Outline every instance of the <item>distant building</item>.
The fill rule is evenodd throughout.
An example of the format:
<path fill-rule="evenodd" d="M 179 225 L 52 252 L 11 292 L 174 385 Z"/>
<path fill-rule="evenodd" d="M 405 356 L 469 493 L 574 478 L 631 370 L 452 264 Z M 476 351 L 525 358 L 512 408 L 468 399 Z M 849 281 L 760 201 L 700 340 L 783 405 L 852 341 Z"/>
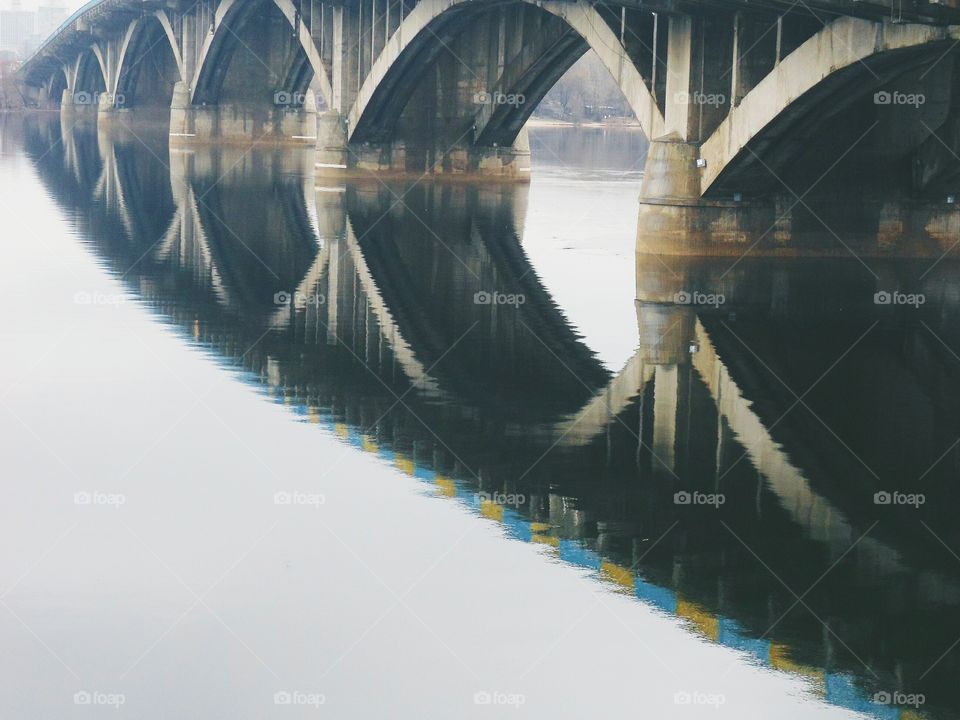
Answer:
<path fill-rule="evenodd" d="M 32 49 L 36 40 L 36 12 L 17 9 L 0 10 L 0 50 L 10 50 L 25 55 Z"/>
<path fill-rule="evenodd" d="M 69 15 L 67 8 L 56 6 L 42 6 L 35 10 L 25 10 L 20 8 L 17 2 L 12 7 L 0 10 L 0 51 L 14 51 L 22 58 L 27 56 L 58 28 Z"/>

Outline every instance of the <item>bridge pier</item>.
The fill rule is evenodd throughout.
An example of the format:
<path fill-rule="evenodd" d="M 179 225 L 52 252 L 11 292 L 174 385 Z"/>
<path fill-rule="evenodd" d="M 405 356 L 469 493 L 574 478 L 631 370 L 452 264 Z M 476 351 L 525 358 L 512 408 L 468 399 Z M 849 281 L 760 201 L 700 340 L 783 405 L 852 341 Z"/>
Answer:
<path fill-rule="evenodd" d="M 269 108 L 262 105 L 248 106 L 238 102 L 212 105 L 197 105 L 190 101 L 190 90 L 183 82 L 177 82 L 174 88 L 169 111 L 170 140 L 175 143 L 198 142 L 256 143 L 306 145 L 312 145 L 317 142 L 317 118 L 316 101 L 313 91 L 308 89 L 304 94 L 301 103 L 295 106 L 278 103 Z"/>
<path fill-rule="evenodd" d="M 88 99 L 88 95 L 84 93 L 76 93 L 68 89 L 64 89 L 62 95 L 60 107 L 60 113 L 62 118 L 72 121 L 96 121 L 98 113 L 98 106 Z"/>
<path fill-rule="evenodd" d="M 491 179 L 521 182 L 528 182 L 530 177 L 530 149 L 528 132 L 525 127 L 521 129 L 513 143 L 507 147 L 459 145 L 445 148 L 427 135 L 420 142 L 409 145 L 405 140 L 399 139 L 388 142 L 351 144 L 348 139 L 346 123 L 336 110 L 329 110 L 319 115 L 317 137 L 316 176 L 323 177 L 359 178 L 374 176 L 395 177 L 409 176 L 416 177 L 428 176 L 448 178 Z"/>

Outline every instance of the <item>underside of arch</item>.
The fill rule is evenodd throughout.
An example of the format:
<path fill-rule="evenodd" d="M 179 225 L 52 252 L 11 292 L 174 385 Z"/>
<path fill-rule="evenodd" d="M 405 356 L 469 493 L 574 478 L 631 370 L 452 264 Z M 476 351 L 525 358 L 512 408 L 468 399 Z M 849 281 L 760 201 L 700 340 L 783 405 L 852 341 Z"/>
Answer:
<path fill-rule="evenodd" d="M 75 94 L 82 93 L 97 93 L 106 91 L 106 78 L 102 66 L 93 47 L 81 53 L 78 61 L 73 91 Z"/>
<path fill-rule="evenodd" d="M 842 159 L 846 166 L 861 168 L 867 159 L 895 168 L 889 161 L 905 155 L 937 129 L 947 118 L 954 59 L 946 55 L 953 41 L 945 29 L 919 26 L 905 26 L 841 17 L 806 41 L 759 82 L 728 115 L 701 147 L 701 155 L 706 161 L 700 186 L 704 195 L 722 195 L 730 191 L 768 187 L 773 175 L 785 179 L 816 175 Z M 902 86 L 909 92 L 924 94 L 924 102 L 916 106 L 892 107 L 874 102 L 875 92 L 898 91 Z"/>
<path fill-rule="evenodd" d="M 208 37 L 201 52 L 192 89 L 192 100 L 195 105 L 213 105 L 219 102 L 225 79 L 238 51 L 252 54 L 254 62 L 262 62 L 252 49 L 244 48 L 241 42 L 243 32 L 249 22 L 256 14 L 258 10 L 263 11 L 268 3 L 263 0 L 256 0 L 248 2 L 244 0 L 224 0 L 217 8 L 213 31 Z"/>
<path fill-rule="evenodd" d="M 657 136 L 663 129 L 663 115 L 643 77 L 622 44 L 597 10 L 586 3 L 522 2 L 484 4 L 455 0 L 421 0 L 384 48 L 364 80 L 348 116 L 348 136 L 352 143 L 389 141 L 395 138 L 405 119 L 419 113 L 422 123 L 425 103 L 446 117 L 459 113 L 457 138 L 472 128 L 471 141 L 486 145 L 510 145 L 549 88 L 590 48 L 594 49 L 618 84 L 648 136 Z M 460 73 L 455 85 L 448 76 Z M 495 51 L 489 43 L 500 43 Z M 529 39 L 522 35 L 528 27 Z"/>
<path fill-rule="evenodd" d="M 202 49 L 194 83 L 192 99 L 194 105 L 215 105 L 222 100 L 226 86 L 228 95 L 241 95 L 241 86 L 235 82 L 231 89 L 228 76 L 244 76 L 243 85 L 251 99 L 256 95 L 261 102 L 265 97 L 269 101 L 275 93 L 287 93 L 292 99 L 302 98 L 315 79 L 318 88 L 329 103 L 330 91 L 329 74 L 310 35 L 310 30 L 301 20 L 298 12 L 290 0 L 225 0 L 218 7 L 213 31 Z"/>
<path fill-rule="evenodd" d="M 53 104 L 60 104 L 63 93 L 69 86 L 66 70 L 61 67 L 54 70 L 47 84 L 47 97 L 49 102 Z"/>
<path fill-rule="evenodd" d="M 175 83 L 181 78 L 178 60 L 161 20 L 153 16 L 145 16 L 139 20 L 122 55 L 117 81 L 116 92 L 119 106 L 128 107 L 155 107 L 169 109 Z"/>

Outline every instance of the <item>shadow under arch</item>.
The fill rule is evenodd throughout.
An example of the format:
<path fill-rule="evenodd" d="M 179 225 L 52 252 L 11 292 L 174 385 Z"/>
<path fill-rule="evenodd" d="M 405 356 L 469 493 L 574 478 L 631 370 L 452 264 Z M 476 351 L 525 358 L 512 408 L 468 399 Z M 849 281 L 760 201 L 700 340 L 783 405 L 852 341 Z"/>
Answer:
<path fill-rule="evenodd" d="M 145 14 L 138 20 L 128 43 L 124 49 L 122 61 L 118 70 L 115 105 L 119 108 L 135 110 L 138 116 L 149 115 L 151 119 L 169 121 L 169 112 L 175 84 L 181 79 L 179 63 L 161 19 L 154 15 Z"/>

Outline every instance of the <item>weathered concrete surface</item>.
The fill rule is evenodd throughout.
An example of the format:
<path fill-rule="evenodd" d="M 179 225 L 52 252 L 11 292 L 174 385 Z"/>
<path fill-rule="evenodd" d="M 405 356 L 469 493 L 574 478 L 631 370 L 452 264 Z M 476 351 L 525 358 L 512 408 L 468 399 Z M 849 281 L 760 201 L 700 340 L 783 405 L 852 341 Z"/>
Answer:
<path fill-rule="evenodd" d="M 903 197 L 873 198 L 823 198 L 799 202 L 793 196 L 778 195 L 763 201 L 733 202 L 690 201 L 686 203 L 641 203 L 638 221 L 636 249 L 639 254 L 749 257 L 897 257 L 940 258 L 953 249 L 960 234 L 960 207 L 942 200 L 925 202 Z"/>
<path fill-rule="evenodd" d="M 701 155 L 707 162 L 702 178 L 702 189 L 706 193 L 720 174 L 744 149 L 755 137 L 788 109 L 804 102 L 805 96 L 826 79 L 851 66 L 867 67 L 861 64 L 878 55 L 931 44 L 946 43 L 939 53 L 947 51 L 949 43 L 960 40 L 960 26 L 936 27 L 897 24 L 887 21 L 875 22 L 849 17 L 841 17 L 831 22 L 782 61 L 747 94 L 739 105 L 733 108 L 718 128 L 703 144 Z M 865 82 L 872 84 L 876 79 L 866 72 Z M 847 98 L 837 97 L 842 103 Z M 819 98 L 807 98 L 808 102 Z"/>

